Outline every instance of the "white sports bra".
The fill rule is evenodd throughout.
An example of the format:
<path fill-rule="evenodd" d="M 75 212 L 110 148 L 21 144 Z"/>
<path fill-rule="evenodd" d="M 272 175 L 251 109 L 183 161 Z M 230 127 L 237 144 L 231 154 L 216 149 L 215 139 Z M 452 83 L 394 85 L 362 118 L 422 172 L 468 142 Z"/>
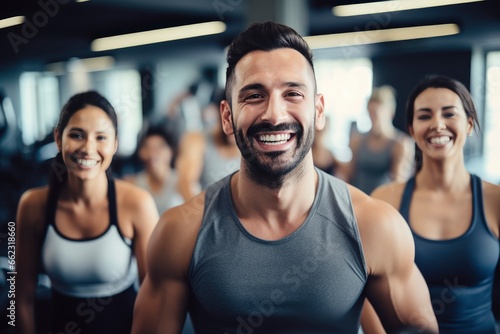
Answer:
<path fill-rule="evenodd" d="M 137 277 L 137 268 L 134 264 L 132 241 L 124 237 L 120 232 L 117 221 L 115 187 L 113 179 L 108 178 L 108 193 L 110 224 L 107 230 L 100 236 L 88 239 L 71 239 L 61 234 L 55 223 L 55 215 L 58 197 L 58 190 L 50 191 L 47 205 L 46 220 L 47 229 L 42 249 L 42 260 L 45 270 L 51 281 L 53 289 L 63 294 L 75 297 L 101 297 L 114 295 L 125 290 L 133 284 Z"/>

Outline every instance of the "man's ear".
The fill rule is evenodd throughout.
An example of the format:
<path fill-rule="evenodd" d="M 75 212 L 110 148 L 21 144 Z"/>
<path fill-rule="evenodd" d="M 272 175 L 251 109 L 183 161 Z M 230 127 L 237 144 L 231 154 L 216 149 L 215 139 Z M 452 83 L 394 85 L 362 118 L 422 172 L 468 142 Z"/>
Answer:
<path fill-rule="evenodd" d="M 229 103 L 227 100 L 223 100 L 220 104 L 220 110 L 223 130 L 226 135 L 230 135 L 234 134 L 233 125 L 233 118 L 231 114 L 231 108 Z"/>
<path fill-rule="evenodd" d="M 315 122 L 315 126 L 316 130 L 321 130 L 325 127 L 326 119 L 325 121 L 324 106 L 324 98 L 323 94 L 317 94 L 315 100 L 315 106 L 316 114 L 315 112 L 316 117 Z"/>

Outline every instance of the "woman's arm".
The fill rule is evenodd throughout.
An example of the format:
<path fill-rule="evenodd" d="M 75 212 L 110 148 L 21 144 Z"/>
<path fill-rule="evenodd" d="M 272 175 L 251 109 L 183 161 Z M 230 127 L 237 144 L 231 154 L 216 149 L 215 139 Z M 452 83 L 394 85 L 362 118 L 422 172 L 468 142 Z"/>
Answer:
<path fill-rule="evenodd" d="M 127 195 L 127 201 L 123 202 L 130 208 L 134 210 L 131 211 L 133 228 L 134 254 L 137 260 L 140 282 L 142 282 L 146 275 L 145 255 L 148 242 L 151 235 L 159 219 L 158 211 L 155 203 L 151 195 L 146 191 L 135 186 L 127 185 L 126 189 Z"/>
<path fill-rule="evenodd" d="M 45 224 L 44 220 L 45 216 L 46 196 L 47 198 L 48 188 L 40 189 L 30 190 L 23 194 L 19 202 L 16 221 L 17 221 L 16 242 L 16 269 L 17 273 L 16 292 L 15 300 L 17 305 L 17 320 L 16 333 L 33 334 L 36 332 L 35 319 L 35 312 L 34 308 L 39 261 L 41 252 L 42 240 Z"/>

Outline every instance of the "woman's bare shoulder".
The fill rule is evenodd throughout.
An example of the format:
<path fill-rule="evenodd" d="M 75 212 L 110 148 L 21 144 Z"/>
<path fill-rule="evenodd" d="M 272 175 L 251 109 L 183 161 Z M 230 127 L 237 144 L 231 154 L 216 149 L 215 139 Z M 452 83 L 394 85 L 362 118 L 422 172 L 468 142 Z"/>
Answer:
<path fill-rule="evenodd" d="M 17 223 L 23 228 L 27 228 L 35 230 L 39 229 L 42 225 L 41 223 L 45 218 L 45 213 L 49 189 L 48 185 L 43 187 L 40 187 L 29 189 L 22 194 L 20 198 L 17 210 Z"/>

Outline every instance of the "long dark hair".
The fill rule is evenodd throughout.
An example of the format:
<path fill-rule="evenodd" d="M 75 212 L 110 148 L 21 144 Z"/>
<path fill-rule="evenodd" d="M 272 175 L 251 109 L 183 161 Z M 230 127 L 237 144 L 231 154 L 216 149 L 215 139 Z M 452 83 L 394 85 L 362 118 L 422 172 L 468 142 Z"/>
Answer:
<path fill-rule="evenodd" d="M 116 136 L 118 135 L 117 128 L 118 123 L 116 113 L 109 101 L 96 91 L 89 91 L 77 94 L 71 97 L 62 108 L 56 128 L 57 132 L 58 140 L 61 141 L 63 132 L 72 116 L 78 111 L 88 106 L 93 106 L 102 109 L 110 119 L 114 128 Z M 51 190 L 58 189 L 67 179 L 67 168 L 62 157 L 62 153 L 58 152 L 51 164 L 49 179 L 49 187 Z M 110 168 L 106 172 L 110 177 Z"/>
<path fill-rule="evenodd" d="M 412 127 L 414 114 L 414 103 L 417 97 L 425 90 L 429 88 L 445 88 L 450 90 L 459 96 L 463 105 L 467 118 L 472 118 L 476 126 L 474 126 L 474 130 L 480 131 L 480 127 L 476 108 L 471 95 L 467 88 L 460 82 L 452 78 L 442 75 L 430 75 L 423 78 L 412 91 L 408 99 L 406 109 L 406 125 L 408 130 Z M 415 143 L 415 155 L 416 171 L 418 172 L 422 166 L 422 152 L 419 147 Z"/>

